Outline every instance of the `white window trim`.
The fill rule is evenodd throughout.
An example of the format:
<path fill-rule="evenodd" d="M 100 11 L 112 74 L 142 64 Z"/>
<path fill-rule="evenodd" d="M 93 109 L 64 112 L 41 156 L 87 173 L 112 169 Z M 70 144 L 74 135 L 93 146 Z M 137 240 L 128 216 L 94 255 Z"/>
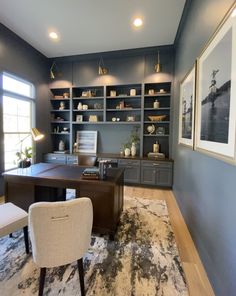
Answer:
<path fill-rule="evenodd" d="M 11 74 L 7 72 L 2 72 L 2 101 L 4 96 L 10 97 L 13 98 L 20 100 L 29 102 L 31 106 L 30 115 L 31 115 L 30 120 L 30 124 L 31 128 L 36 126 L 35 125 L 35 113 L 36 109 L 35 104 L 35 89 L 34 85 L 30 82 L 19 77 Z M 31 86 L 31 92 L 30 96 L 22 95 L 12 91 L 6 90 L 4 90 L 3 85 L 3 76 L 6 76 L 14 79 L 27 84 Z M 31 132 L 4 132 L 2 129 L 4 139 L 5 134 L 20 134 L 18 135 L 25 134 L 31 134 Z M 5 155 L 4 158 L 4 162 L 3 160 L 4 170 L 7 171 L 14 169 L 14 168 L 9 169 L 5 169 Z M 33 141 L 32 142 L 32 147 L 34 151 L 35 149 L 35 145 Z M 5 147 L 4 149 L 4 155 L 5 153 Z M 3 111 L 2 109 L 2 113 L 3 115 Z M 3 127 L 3 123 L 2 121 L 2 125 Z"/>

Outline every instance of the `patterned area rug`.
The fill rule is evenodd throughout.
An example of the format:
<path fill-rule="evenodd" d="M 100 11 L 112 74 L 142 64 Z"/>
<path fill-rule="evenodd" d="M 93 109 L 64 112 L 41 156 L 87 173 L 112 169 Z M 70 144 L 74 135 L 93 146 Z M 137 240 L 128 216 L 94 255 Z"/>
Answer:
<path fill-rule="evenodd" d="M 187 296 L 188 292 L 185 279 L 173 233 L 168 216 L 167 207 L 165 201 L 136 198 L 125 198 L 125 206 L 115 239 L 111 241 L 106 237 L 93 236 L 90 248 L 84 258 L 85 272 L 85 284 L 87 291 L 87 295 L 112 296 L 139 296 L 143 295 L 172 296 L 176 295 Z M 31 255 L 27 256 L 25 252 L 22 231 L 15 233 L 13 239 L 6 237 L 0 239 L 0 294 L 6 296 L 37 295 L 38 289 L 39 268 L 33 263 Z M 75 262 L 74 264 L 47 270 L 44 294 L 49 296 L 60 295 L 80 295 L 80 290 L 77 266 Z"/>

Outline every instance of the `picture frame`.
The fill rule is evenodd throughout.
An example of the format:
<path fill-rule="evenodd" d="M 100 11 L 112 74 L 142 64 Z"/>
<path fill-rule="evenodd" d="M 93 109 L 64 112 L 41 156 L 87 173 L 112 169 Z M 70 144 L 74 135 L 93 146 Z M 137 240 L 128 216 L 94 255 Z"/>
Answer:
<path fill-rule="evenodd" d="M 196 66 L 194 63 L 194 65 L 190 71 L 186 74 L 184 78 L 180 84 L 180 90 L 179 113 L 179 144 L 182 144 L 192 148 L 193 150 L 194 137 L 195 103 L 195 78 Z"/>
<path fill-rule="evenodd" d="M 234 11 L 236 6 L 235 3 L 220 25 L 202 53 L 197 60 L 197 66 L 198 72 L 197 76 L 196 109 L 196 132 L 194 149 L 207 154 L 211 156 L 230 163 L 235 164 L 236 160 L 236 151 L 235 147 L 236 133 L 236 70 L 235 42 L 236 38 L 236 16 Z"/>
<path fill-rule="evenodd" d="M 76 138 L 76 152 L 83 153 L 96 153 L 97 151 L 97 131 L 77 131 Z"/>
<path fill-rule="evenodd" d="M 76 122 L 83 122 L 83 115 L 76 115 Z"/>

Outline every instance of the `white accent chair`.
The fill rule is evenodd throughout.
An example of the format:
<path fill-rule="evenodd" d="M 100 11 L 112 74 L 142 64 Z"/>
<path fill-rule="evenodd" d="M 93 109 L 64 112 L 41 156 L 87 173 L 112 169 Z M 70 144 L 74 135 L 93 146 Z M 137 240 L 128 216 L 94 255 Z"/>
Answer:
<path fill-rule="evenodd" d="M 10 235 L 10 237 L 12 237 L 12 233 L 22 228 L 24 232 L 24 236 L 26 253 L 28 254 L 29 252 L 28 231 L 28 213 L 22 209 L 10 202 L 3 204 L 0 205 L 0 237 L 7 236 L 5 235 Z"/>
<path fill-rule="evenodd" d="M 32 251 L 34 262 L 40 267 L 39 296 L 43 295 L 44 281 L 45 283 L 46 268 L 50 268 L 65 265 L 77 260 L 81 290 L 81 296 L 85 295 L 84 283 L 83 258 L 82 258 L 87 251 L 90 244 L 93 218 L 93 212 L 92 203 L 89 198 L 78 198 L 73 200 L 58 202 L 40 202 L 32 204 L 29 209 L 29 219 L 30 235 L 32 246 Z"/>

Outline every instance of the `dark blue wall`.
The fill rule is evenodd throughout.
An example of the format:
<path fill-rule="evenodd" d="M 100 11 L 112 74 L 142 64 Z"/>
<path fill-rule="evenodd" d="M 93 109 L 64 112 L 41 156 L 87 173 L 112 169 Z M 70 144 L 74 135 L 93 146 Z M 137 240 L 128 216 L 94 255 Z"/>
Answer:
<path fill-rule="evenodd" d="M 5 71 L 20 77 L 33 83 L 36 89 L 36 126 L 39 130 L 48 135 L 49 129 L 49 120 L 50 116 L 48 111 L 50 107 L 48 97 L 49 99 L 48 80 L 49 75 L 48 72 L 48 59 L 45 57 L 0 23 L 0 72 Z M 42 153 L 47 152 L 50 148 L 50 137 L 46 137 L 45 140 L 37 144 L 36 148 L 37 152 L 37 161 L 41 160 Z M 3 145 L 2 122 L 2 118 L 0 118 L 1 122 L 0 127 L 0 175 L 3 171 Z M 0 178 L 0 195 L 4 194 L 3 193 L 2 178 Z M 2 117 L 2 97 L 0 93 L 0 113 Z"/>
<path fill-rule="evenodd" d="M 201 52 L 204 46 L 213 33 L 223 17 L 234 1 L 230 0 L 192 0 L 178 40 L 177 39 L 175 70 L 174 123 L 173 153 L 175 162 L 174 183 L 174 192 L 203 262 L 216 294 L 216 295 L 229 296 L 236 295 L 236 230 L 235 232 L 236 218 L 235 212 L 236 204 L 236 167 L 234 166 L 189 149 L 177 144 L 178 130 L 179 90 L 179 84 L 185 75 L 192 67 L 196 58 Z"/>
<path fill-rule="evenodd" d="M 51 59 L 51 64 L 56 60 L 57 70 L 62 73 L 61 77 L 51 81 L 50 87 L 55 88 L 60 87 L 83 86 L 95 86 L 127 84 L 138 83 L 143 83 L 162 82 L 173 81 L 174 61 L 174 53 L 173 46 L 162 46 L 164 47 L 159 47 L 120 51 L 97 54 L 92 54 L 59 58 Z M 93 125 L 83 126 L 83 129 L 95 130 L 98 131 L 98 153 L 119 153 L 123 143 L 125 143 L 130 136 L 131 131 L 133 127 L 130 125 L 103 125 Z M 104 63 L 109 70 L 108 75 L 100 76 L 98 74 L 98 70 L 99 60 L 102 55 Z M 155 73 L 154 66 L 157 62 L 157 53 L 159 49 L 162 68 L 162 73 Z"/>

